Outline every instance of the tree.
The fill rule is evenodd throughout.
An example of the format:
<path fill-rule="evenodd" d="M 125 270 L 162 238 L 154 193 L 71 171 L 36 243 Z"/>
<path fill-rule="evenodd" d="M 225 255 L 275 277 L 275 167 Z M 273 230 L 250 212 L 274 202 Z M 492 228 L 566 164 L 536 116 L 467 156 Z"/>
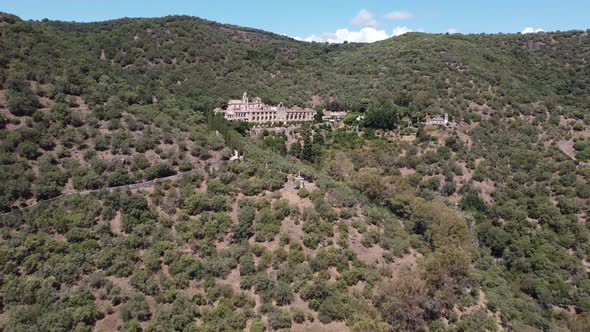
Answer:
<path fill-rule="evenodd" d="M 449 247 L 470 248 L 472 239 L 472 235 L 463 215 L 451 208 L 446 207 L 444 203 L 440 200 L 430 201 L 420 201 L 414 208 L 414 212 L 411 219 L 414 223 L 414 231 L 418 234 L 423 234 L 425 238 L 433 249 Z"/>
<path fill-rule="evenodd" d="M 477 191 L 473 190 L 469 190 L 468 192 L 464 193 L 459 203 L 460 208 L 467 211 L 472 211 L 487 212 L 487 206 L 485 202 L 479 195 Z"/>
<path fill-rule="evenodd" d="M 292 325 L 291 318 L 288 312 L 284 310 L 277 309 L 272 311 L 269 315 L 268 321 L 269 327 L 273 330 L 285 329 L 289 329 Z"/>
<path fill-rule="evenodd" d="M 39 102 L 37 96 L 32 92 L 28 83 L 23 77 L 12 77 L 6 84 L 8 90 L 7 93 L 8 108 L 11 113 L 16 116 L 31 116 L 39 106 Z"/>
<path fill-rule="evenodd" d="M 289 150 L 289 154 L 297 158 L 302 158 L 302 149 L 301 144 L 298 140 L 298 142 L 293 142 L 290 146 Z"/>
<path fill-rule="evenodd" d="M 126 322 L 135 319 L 142 321 L 148 320 L 151 316 L 149 306 L 146 301 L 144 295 L 135 295 L 126 303 L 122 305 L 120 309 L 121 319 Z"/>
<path fill-rule="evenodd" d="M 400 331 L 414 331 L 424 327 L 426 322 L 426 310 L 428 298 L 426 283 L 416 271 L 402 272 L 391 279 L 386 280 L 379 284 L 379 291 L 375 299 L 376 305 L 380 312 L 383 319 L 392 326 L 393 330 Z"/>
<path fill-rule="evenodd" d="M 24 141 L 20 143 L 19 144 L 17 148 L 22 157 L 32 160 L 36 159 L 40 154 L 39 149 L 39 145 L 30 141 Z"/>
<path fill-rule="evenodd" d="M 170 165 L 161 163 L 159 163 L 146 169 L 145 174 L 145 179 L 150 180 L 158 178 L 170 176 L 176 174 L 176 172 Z"/>
<path fill-rule="evenodd" d="M 305 131 L 304 138 L 303 146 L 301 155 L 301 159 L 308 161 L 313 161 L 313 155 L 312 144 L 311 135 L 309 129 Z"/>
<path fill-rule="evenodd" d="M 275 289 L 274 299 L 276 300 L 277 305 L 287 305 L 289 304 L 293 301 L 294 297 L 293 292 L 291 288 L 287 283 L 283 282 L 279 282 Z"/>
<path fill-rule="evenodd" d="M 330 173 L 337 179 L 342 180 L 346 179 L 350 175 L 351 175 L 354 170 L 354 165 L 350 159 L 342 152 L 337 152 L 332 160 L 329 165 L 330 169 Z"/>
<path fill-rule="evenodd" d="M 38 178 L 34 181 L 33 188 L 33 192 L 38 199 L 48 199 L 60 195 L 62 191 L 67 180 L 66 175 L 60 171 L 56 170 L 43 174 Z"/>
<path fill-rule="evenodd" d="M 385 200 L 389 198 L 391 192 L 387 184 L 384 180 L 378 169 L 370 168 L 362 168 L 351 178 L 350 183 L 352 187 L 360 191 L 370 199 L 380 200 Z"/>
<path fill-rule="evenodd" d="M 316 112 L 314 116 L 314 121 L 318 123 L 321 123 L 323 120 L 324 113 L 323 112 L 323 108 L 319 107 L 317 107 L 316 110 Z"/>
<path fill-rule="evenodd" d="M 255 273 L 256 271 L 256 267 L 255 262 L 251 254 L 245 254 L 240 257 L 239 262 L 239 267 L 240 275 L 243 276 L 251 275 Z"/>
<path fill-rule="evenodd" d="M 470 268 L 471 261 L 470 254 L 462 248 L 449 247 L 445 247 L 434 252 L 427 257 L 420 266 L 421 272 L 421 277 L 425 282 L 431 298 L 431 309 L 440 313 L 445 310 L 449 310 L 457 303 L 460 294 L 471 282 Z"/>
<path fill-rule="evenodd" d="M 410 93 L 406 91 L 403 91 L 396 95 L 396 97 L 394 99 L 394 103 L 399 106 L 404 107 L 408 107 L 412 101 L 412 97 Z"/>
<path fill-rule="evenodd" d="M 365 113 L 365 126 L 376 129 L 381 129 L 390 130 L 395 128 L 398 122 L 398 112 L 395 108 L 391 107 L 381 106 L 374 106 Z"/>

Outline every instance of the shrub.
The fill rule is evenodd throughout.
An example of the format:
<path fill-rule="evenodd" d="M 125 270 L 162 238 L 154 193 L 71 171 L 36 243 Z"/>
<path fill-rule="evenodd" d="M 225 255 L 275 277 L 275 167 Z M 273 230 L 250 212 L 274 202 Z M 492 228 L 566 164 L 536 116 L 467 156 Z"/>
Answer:
<path fill-rule="evenodd" d="M 298 196 L 302 198 L 307 198 L 309 195 L 309 191 L 305 188 L 300 188 L 297 193 Z"/>
<path fill-rule="evenodd" d="M 268 323 L 270 328 L 274 330 L 283 329 L 288 329 L 292 326 L 291 318 L 288 312 L 284 310 L 273 310 L 268 316 Z"/>
<path fill-rule="evenodd" d="M 149 167 L 150 165 L 149 161 L 148 160 L 144 155 L 138 154 L 134 156 L 132 162 L 132 168 L 138 170 L 143 170 Z"/>
<path fill-rule="evenodd" d="M 161 163 L 153 166 L 149 167 L 145 170 L 145 178 L 148 180 L 170 176 L 176 174 L 176 172 L 170 165 Z"/>
<path fill-rule="evenodd" d="M 135 295 L 126 303 L 121 306 L 120 311 L 121 319 L 125 322 L 135 319 L 141 321 L 145 321 L 150 319 L 151 315 L 149 307 L 143 295 Z"/>
<path fill-rule="evenodd" d="M 50 171 L 42 175 L 34 181 L 33 186 L 33 192 L 38 199 L 48 199 L 60 195 L 62 191 L 67 180 L 67 176 L 59 171 Z"/>
<path fill-rule="evenodd" d="M 273 297 L 278 305 L 287 305 L 291 303 L 293 301 L 294 297 L 293 292 L 291 288 L 287 283 L 283 282 L 279 282 L 277 286 L 275 288 Z"/>
<path fill-rule="evenodd" d="M 18 144 L 17 150 L 21 156 L 27 159 L 31 160 L 35 160 L 40 154 L 39 148 L 40 148 L 38 144 L 28 141 L 24 141 Z"/>
<path fill-rule="evenodd" d="M 252 227 L 255 219 L 256 213 L 256 209 L 251 206 L 244 206 L 238 208 L 238 224 L 234 228 L 234 241 L 239 242 L 247 240 L 253 235 L 253 231 Z"/>
<path fill-rule="evenodd" d="M 294 309 L 293 312 L 293 321 L 299 324 L 301 324 L 305 322 L 305 317 L 306 319 L 305 313 L 300 309 Z"/>
<path fill-rule="evenodd" d="M 11 113 L 16 116 L 31 116 L 35 111 L 39 105 L 37 97 L 28 89 L 23 92 L 18 92 L 10 91 L 8 94 L 8 108 Z"/>
<path fill-rule="evenodd" d="M 192 215 L 196 215 L 202 212 L 207 211 L 216 211 L 214 212 L 224 211 L 229 209 L 229 205 L 226 200 L 225 196 L 215 196 L 207 195 L 203 193 L 195 193 L 189 197 L 184 201 L 183 208 L 188 213 Z"/>
<path fill-rule="evenodd" d="M 250 332 L 265 332 L 266 330 L 266 328 L 263 321 L 261 319 L 257 319 L 255 320 L 254 320 L 250 328 Z"/>
<path fill-rule="evenodd" d="M 281 223 L 282 219 L 278 220 L 272 212 L 270 208 L 264 208 L 258 213 L 254 227 L 256 241 L 261 242 L 272 241 L 279 232 L 280 231 Z"/>

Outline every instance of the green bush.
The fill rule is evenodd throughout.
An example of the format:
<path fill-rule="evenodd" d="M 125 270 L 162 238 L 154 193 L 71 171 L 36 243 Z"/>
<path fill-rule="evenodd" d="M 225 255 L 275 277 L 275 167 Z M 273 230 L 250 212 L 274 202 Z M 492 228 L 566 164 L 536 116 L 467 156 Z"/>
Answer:
<path fill-rule="evenodd" d="M 291 318 L 288 312 L 283 310 L 278 309 L 273 311 L 268 315 L 268 324 L 270 328 L 274 330 L 283 329 L 288 329 L 292 326 Z"/>
<path fill-rule="evenodd" d="M 145 169 L 145 178 L 148 180 L 152 180 L 158 178 L 167 177 L 176 174 L 176 172 L 170 165 L 166 164 L 163 164 L 159 163 L 161 164 L 156 164 Z"/>
<path fill-rule="evenodd" d="M 149 307 L 143 295 L 136 295 L 129 299 L 129 301 L 125 303 L 120 307 L 120 311 L 121 319 L 125 322 L 135 319 L 141 321 L 145 321 L 150 319 L 151 315 Z"/>

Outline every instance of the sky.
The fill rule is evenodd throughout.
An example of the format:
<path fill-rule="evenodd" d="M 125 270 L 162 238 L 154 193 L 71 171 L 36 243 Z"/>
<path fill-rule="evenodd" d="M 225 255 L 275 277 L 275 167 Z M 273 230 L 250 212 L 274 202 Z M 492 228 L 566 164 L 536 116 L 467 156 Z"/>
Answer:
<path fill-rule="evenodd" d="M 527 33 L 590 28 L 590 0 L 418 0 L 410 1 L 380 0 L 366 1 L 346 0 L 262 0 L 256 1 L 220 0 L 214 1 L 196 0 L 0 0 L 0 11 L 17 15 L 24 19 L 40 20 L 46 18 L 53 20 L 88 22 L 128 17 L 157 17 L 169 15 L 191 15 L 219 22 L 261 29 L 307 41 L 336 42 L 371 42 L 396 36 L 412 31 L 435 33 Z"/>

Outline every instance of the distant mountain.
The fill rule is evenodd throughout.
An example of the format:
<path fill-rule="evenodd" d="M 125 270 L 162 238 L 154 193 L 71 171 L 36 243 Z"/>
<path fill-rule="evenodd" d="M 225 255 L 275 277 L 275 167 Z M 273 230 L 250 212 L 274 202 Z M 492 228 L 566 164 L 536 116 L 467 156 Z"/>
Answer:
<path fill-rule="evenodd" d="M 495 109 L 538 101 L 553 105 L 558 97 L 574 107 L 587 107 L 589 101 L 585 92 L 590 82 L 589 67 L 586 63 L 590 50 L 590 39 L 586 31 L 504 35 L 440 35 L 413 33 L 370 44 L 327 44 L 302 42 L 286 37 L 258 30 L 221 24 L 187 16 L 172 16 L 158 19 L 122 19 L 98 23 L 24 22 L 4 24 L 2 59 L 6 66 L 8 59 L 21 61 L 28 72 L 22 73 L 43 83 L 47 81 L 57 85 L 56 76 L 66 83 L 80 81 L 80 91 L 90 103 L 106 102 L 107 96 L 96 91 L 100 76 L 105 75 L 121 84 L 134 85 L 142 81 L 142 90 L 136 92 L 140 102 L 149 102 L 152 95 L 162 98 L 169 96 L 198 98 L 204 102 L 219 103 L 246 90 L 269 101 L 299 104 L 311 102 L 313 96 L 319 96 L 325 101 L 335 99 L 352 105 L 362 98 L 375 98 L 381 101 L 390 100 L 403 90 L 416 95 L 420 110 L 455 107 L 464 109 L 469 102 L 486 103 Z M 126 89 L 115 89 L 107 94 L 114 94 Z"/>

